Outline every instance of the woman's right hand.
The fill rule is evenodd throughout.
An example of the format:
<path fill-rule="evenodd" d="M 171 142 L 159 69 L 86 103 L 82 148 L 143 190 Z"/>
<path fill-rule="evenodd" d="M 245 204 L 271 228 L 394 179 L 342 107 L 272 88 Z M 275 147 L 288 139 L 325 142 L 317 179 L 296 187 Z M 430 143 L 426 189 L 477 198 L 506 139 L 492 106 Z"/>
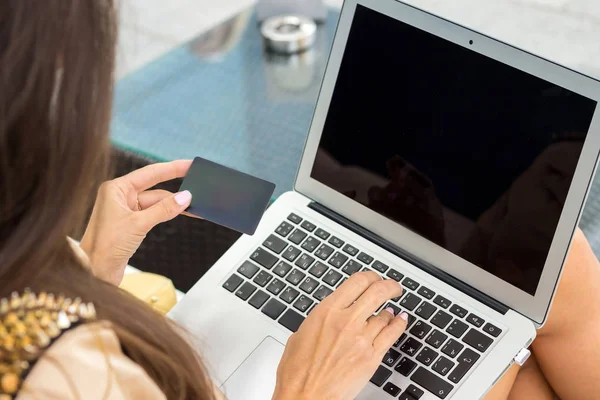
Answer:
<path fill-rule="evenodd" d="M 162 190 L 147 190 L 160 183 L 185 176 L 191 165 L 192 160 L 179 160 L 171 162 L 148 165 L 123 176 L 104 183 L 100 188 L 88 226 L 81 242 L 81 247 L 90 259 L 92 270 L 96 276 L 117 286 L 121 283 L 126 266 L 150 230 L 158 224 L 172 219 L 184 212 L 191 202 L 191 194 L 187 191 L 175 194 Z"/>
<path fill-rule="evenodd" d="M 385 309 L 375 316 L 371 316 L 381 305 L 390 299 L 402 295 L 401 285 L 393 280 L 383 280 L 376 272 L 361 272 L 353 275 L 333 293 L 317 306 L 302 324 L 297 332 L 290 337 L 277 372 L 277 383 L 273 400 L 352 399 L 362 390 L 374 373 L 388 350 L 406 329 L 408 316 L 404 313 L 395 317 L 392 309 Z"/>

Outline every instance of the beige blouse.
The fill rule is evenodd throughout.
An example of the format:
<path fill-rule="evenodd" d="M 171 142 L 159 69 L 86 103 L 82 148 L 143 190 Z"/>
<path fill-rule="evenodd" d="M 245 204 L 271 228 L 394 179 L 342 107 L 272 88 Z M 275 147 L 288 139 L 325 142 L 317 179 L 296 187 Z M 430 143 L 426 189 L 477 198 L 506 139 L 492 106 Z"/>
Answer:
<path fill-rule="evenodd" d="M 82 325 L 65 333 L 43 353 L 25 379 L 15 400 L 139 400 L 166 400 L 166 397 L 156 384 L 147 374 L 143 368 L 123 354 L 118 338 L 108 321 L 100 321 Z M 82 260 L 85 266 L 89 268 L 88 258 L 75 242 L 70 241 L 75 252 Z M 226 399 L 215 386 L 215 399 L 220 400 Z"/>
<path fill-rule="evenodd" d="M 166 400 L 165 395 L 143 369 L 123 354 L 117 337 L 108 322 L 98 322 L 80 326 L 66 333 L 48 349 L 35 365 L 27 377 L 16 400 L 85 399 L 103 399 L 118 400 L 133 399 Z"/>

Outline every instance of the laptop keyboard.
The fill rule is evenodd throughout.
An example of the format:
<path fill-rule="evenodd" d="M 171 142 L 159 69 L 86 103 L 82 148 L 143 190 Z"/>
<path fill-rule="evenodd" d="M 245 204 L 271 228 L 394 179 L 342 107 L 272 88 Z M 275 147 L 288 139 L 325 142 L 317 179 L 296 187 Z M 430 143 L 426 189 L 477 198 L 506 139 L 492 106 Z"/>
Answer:
<path fill-rule="evenodd" d="M 404 289 L 402 296 L 393 299 L 384 306 L 391 307 L 398 313 L 402 311 L 409 313 L 408 329 L 388 351 L 370 382 L 390 395 L 402 400 L 415 400 L 421 398 L 427 390 L 439 399 L 445 399 L 487 351 L 503 331 L 497 326 L 444 297 L 413 279 L 377 260 L 357 247 L 333 235 L 292 212 L 275 230 L 223 284 L 224 288 L 294 333 L 313 308 L 329 295 L 351 275 L 357 272 L 373 270 L 379 273 L 386 279 L 393 279 L 401 283 Z"/>

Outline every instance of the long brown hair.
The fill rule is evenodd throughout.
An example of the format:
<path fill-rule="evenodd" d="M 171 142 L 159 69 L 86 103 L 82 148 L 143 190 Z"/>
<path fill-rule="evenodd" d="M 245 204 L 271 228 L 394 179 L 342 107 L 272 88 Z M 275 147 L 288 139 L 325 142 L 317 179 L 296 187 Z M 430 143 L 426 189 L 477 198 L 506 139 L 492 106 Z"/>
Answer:
<path fill-rule="evenodd" d="M 81 266 L 65 238 L 77 229 L 101 181 L 106 178 L 109 146 L 108 135 L 111 112 L 117 26 L 116 7 L 112 0 L 3 0 L 0 4 L 0 297 L 6 297 L 13 291 L 23 291 L 27 286 L 34 291 L 46 291 L 94 302 L 99 318 L 111 321 L 126 355 L 145 369 L 169 399 L 213 399 L 212 386 L 202 365 L 192 348 L 176 333 L 173 325 L 148 307 L 115 287 L 99 280 Z"/>

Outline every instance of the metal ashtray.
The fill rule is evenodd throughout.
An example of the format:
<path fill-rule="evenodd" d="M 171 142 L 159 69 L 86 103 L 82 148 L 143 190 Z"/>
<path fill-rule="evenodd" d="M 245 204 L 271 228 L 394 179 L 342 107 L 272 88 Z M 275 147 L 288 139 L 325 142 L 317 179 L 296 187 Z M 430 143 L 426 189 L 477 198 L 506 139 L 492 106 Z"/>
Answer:
<path fill-rule="evenodd" d="M 261 27 L 261 33 L 268 49 L 276 53 L 291 54 L 302 52 L 312 47 L 316 39 L 317 27 L 314 21 L 307 18 L 296 16 L 280 16 L 270 18 L 264 21 Z"/>

